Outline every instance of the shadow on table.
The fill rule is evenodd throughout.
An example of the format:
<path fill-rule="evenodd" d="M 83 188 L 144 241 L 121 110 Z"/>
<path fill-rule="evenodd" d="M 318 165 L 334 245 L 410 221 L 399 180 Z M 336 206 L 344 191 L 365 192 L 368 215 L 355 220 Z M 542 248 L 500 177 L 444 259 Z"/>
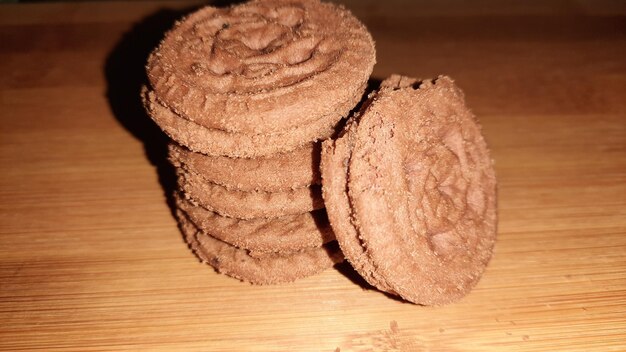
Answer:
<path fill-rule="evenodd" d="M 347 261 L 343 262 L 335 265 L 334 268 L 340 273 L 347 278 L 353 283 L 359 286 L 364 290 L 378 290 L 377 288 L 369 284 Z M 378 291 L 384 295 L 391 300 L 397 301 L 403 303 L 410 304 L 398 296 L 382 291 Z"/>
<path fill-rule="evenodd" d="M 144 109 L 140 96 L 141 87 L 147 83 L 147 77 L 145 67 L 150 52 L 157 46 L 167 30 L 171 28 L 177 20 L 201 6 L 195 6 L 182 9 L 162 9 L 136 23 L 123 35 L 107 57 L 104 66 L 104 71 L 107 82 L 107 98 L 114 116 L 132 135 L 143 142 L 145 153 L 148 159 L 157 169 L 159 181 L 163 188 L 168 204 L 173 213 L 174 209 L 173 191 L 176 185 L 175 169 L 167 161 L 167 143 L 169 139 L 149 117 Z M 219 7 L 223 7 L 242 2 L 242 0 L 214 0 L 205 4 Z"/>
<path fill-rule="evenodd" d="M 169 139 L 150 118 L 144 108 L 140 96 L 141 87 L 147 83 L 147 78 L 145 67 L 148 56 L 161 40 L 165 31 L 172 27 L 175 21 L 193 9 L 178 10 L 162 9 L 137 23 L 128 31 L 124 34 L 108 56 L 104 68 L 107 84 L 107 98 L 114 116 L 134 137 L 143 142 L 145 154 L 150 163 L 156 167 L 160 183 L 164 191 L 169 206 L 173 210 L 173 192 L 175 188 L 176 180 L 174 169 L 167 159 L 167 143 Z"/>

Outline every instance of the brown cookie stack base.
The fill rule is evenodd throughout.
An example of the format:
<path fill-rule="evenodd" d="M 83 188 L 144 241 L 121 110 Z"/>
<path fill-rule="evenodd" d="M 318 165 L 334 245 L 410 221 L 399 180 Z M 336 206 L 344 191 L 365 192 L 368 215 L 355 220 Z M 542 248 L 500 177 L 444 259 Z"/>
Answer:
<path fill-rule="evenodd" d="M 169 158 L 176 167 L 178 178 L 178 192 L 175 196 L 179 223 L 188 243 L 200 260 L 212 266 L 221 273 L 256 284 L 271 284 L 288 282 L 317 273 L 342 260 L 343 256 L 336 244 L 334 234 L 328 222 L 321 195 L 321 187 L 309 183 L 315 181 L 319 164 L 313 164 L 313 158 L 308 158 L 307 163 L 288 163 L 284 166 L 278 161 L 289 159 L 290 153 L 257 159 L 235 159 L 227 157 L 215 157 L 193 152 L 172 142 Z M 282 190 L 272 178 L 283 173 L 297 175 L 301 177 L 286 180 Z M 223 176 L 230 172 L 231 167 L 235 170 L 248 170 L 256 175 L 256 179 L 236 172 L 230 179 Z M 273 185 L 270 192 L 262 188 L 264 184 Z M 291 188 L 299 183 L 303 183 L 301 187 Z M 295 152 L 294 157 L 301 157 Z M 225 186 L 216 182 L 229 184 Z"/>
<path fill-rule="evenodd" d="M 199 230 L 227 243 L 245 249 L 259 257 L 264 253 L 278 252 L 283 253 L 294 252 L 319 247 L 335 239 L 327 219 L 326 212 L 322 210 L 273 219 L 265 219 L 261 218 L 246 220 L 225 217 L 193 204 L 179 195 L 176 195 L 177 207 L 186 214 L 187 218 L 197 226 Z"/>
<path fill-rule="evenodd" d="M 343 259 L 325 213 L 320 184 L 320 142 L 335 133 L 337 124 L 360 102 L 375 60 L 373 40 L 364 26 L 344 8 L 314 0 L 254 0 L 226 8 L 205 7 L 177 23 L 151 55 L 147 64 L 149 83 L 142 91 L 144 105 L 152 118 L 173 140 L 169 147 L 169 159 L 177 169 L 178 187 L 176 195 L 177 217 L 186 240 L 197 256 L 220 272 L 251 283 L 266 284 L 287 282 L 317 273 Z"/>
<path fill-rule="evenodd" d="M 343 260 L 343 256 L 335 243 L 288 254 L 272 253 L 260 258 L 252 256 L 248 252 L 217 239 L 200 230 L 187 216 L 183 211 L 179 210 L 177 216 L 181 230 L 187 242 L 192 250 L 201 261 L 214 267 L 219 272 L 255 284 L 276 284 L 285 283 L 316 274 Z"/>
<path fill-rule="evenodd" d="M 185 147 L 172 142 L 169 147 L 169 159 L 176 168 L 178 176 L 178 192 L 176 196 L 177 216 L 186 240 L 200 260 L 212 266 L 221 273 L 256 284 L 285 283 L 317 273 L 344 259 L 341 253 L 333 243 L 335 239 L 327 219 L 321 195 L 319 180 L 319 157 L 312 155 L 319 150 L 319 145 L 305 147 L 290 153 L 278 154 L 256 159 L 233 158 L 225 156 L 210 156 L 194 152 Z"/>

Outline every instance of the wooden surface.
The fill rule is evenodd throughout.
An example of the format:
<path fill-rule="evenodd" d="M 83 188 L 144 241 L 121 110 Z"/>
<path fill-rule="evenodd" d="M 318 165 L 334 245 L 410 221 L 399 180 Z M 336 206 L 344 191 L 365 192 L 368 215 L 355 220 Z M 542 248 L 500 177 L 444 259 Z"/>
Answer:
<path fill-rule="evenodd" d="M 443 307 L 424 307 L 406 304 L 363 286 L 346 266 L 285 286 L 254 287 L 217 274 L 196 261 L 183 242 L 165 200 L 164 189 L 172 181 L 163 165 L 162 138 L 142 113 L 137 94 L 145 55 L 171 21 L 191 2 L 119 2 L 0 5 L 0 265 L 0 350 L 118 351 L 123 350 L 260 351 L 626 351 L 626 22 L 624 1 L 489 2 L 402 2 L 346 0 L 346 4 L 368 25 L 377 43 L 378 63 L 373 74 L 380 79 L 393 71 L 427 78 L 446 72 L 466 91 L 467 101 L 481 120 L 496 163 L 499 185 L 499 239 L 492 262 L 476 289 L 461 302 Z"/>

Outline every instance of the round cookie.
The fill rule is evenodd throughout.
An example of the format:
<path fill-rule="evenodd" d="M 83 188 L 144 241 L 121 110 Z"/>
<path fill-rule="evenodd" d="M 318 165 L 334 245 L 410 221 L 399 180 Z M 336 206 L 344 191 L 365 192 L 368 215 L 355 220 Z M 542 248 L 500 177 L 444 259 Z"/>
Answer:
<path fill-rule="evenodd" d="M 150 116 L 155 122 L 170 138 L 196 152 L 214 156 L 226 156 L 234 158 L 255 158 L 273 155 L 279 153 L 286 153 L 310 143 L 329 138 L 334 134 L 337 123 L 342 117 L 347 116 L 352 108 L 358 104 L 362 97 L 361 92 L 353 96 L 345 109 L 336 111 L 330 114 L 321 116 L 310 124 L 302 125 L 271 134 L 254 134 L 232 133 L 217 129 L 207 128 L 192 121 L 183 118 L 159 101 L 155 94 L 144 87 L 142 91 L 143 102 Z"/>
<path fill-rule="evenodd" d="M 465 106 L 462 92 L 446 77 L 420 82 L 394 77 L 384 83 L 380 91 L 373 97 L 356 125 L 350 129 L 351 147 L 347 164 L 340 172 L 336 163 L 329 165 L 324 163 L 327 157 L 323 154 L 323 184 L 326 188 L 327 168 L 346 174 L 347 197 L 359 242 L 363 248 L 361 259 L 369 262 L 364 275 L 373 277 L 373 281 L 384 281 L 385 286 L 408 301 L 428 305 L 444 304 L 460 299 L 477 283 L 491 257 L 496 235 L 496 186 L 495 175 L 487 147 L 475 118 Z M 331 197 L 326 200 L 332 226 L 337 201 Z M 342 237 L 355 235 L 335 229 L 337 238 L 343 243 Z M 333 151 L 325 147 L 324 154 Z"/>
<path fill-rule="evenodd" d="M 206 7 L 179 21 L 148 58 L 147 69 L 150 85 L 163 103 L 184 118 L 206 128 L 250 135 L 275 133 L 311 124 L 321 116 L 332 116 L 338 111 L 348 111 L 354 107 L 353 96 L 360 96 L 371 73 L 375 60 L 374 43 L 365 26 L 343 7 L 314 0 L 283 1 L 279 0 L 257 0 L 225 8 Z M 342 117 L 337 114 L 335 124 Z"/>
<path fill-rule="evenodd" d="M 194 152 L 171 141 L 169 145 L 169 160 L 177 167 L 183 166 L 194 173 L 199 174 L 206 180 L 223 186 L 229 189 L 237 189 L 243 191 L 257 191 L 276 192 L 306 187 L 315 184 L 320 184 L 321 178 L 319 169 L 320 155 L 320 143 L 306 145 L 289 153 L 276 154 L 271 156 L 251 159 L 243 158 L 233 158 L 222 156 L 209 156 Z"/>
<path fill-rule="evenodd" d="M 228 189 L 222 186 L 206 181 L 202 176 L 188 171 L 183 168 L 177 169 L 179 187 L 184 193 L 186 198 L 206 208 L 223 216 L 241 219 L 266 218 L 275 218 L 290 215 L 300 214 L 315 210 L 324 208 L 323 200 L 321 194 L 321 187 L 315 186 L 280 192 L 264 192 L 260 191 L 248 192 Z"/>
<path fill-rule="evenodd" d="M 176 195 L 176 206 L 185 213 L 188 219 L 204 232 L 215 238 L 252 253 L 256 256 L 260 256 L 264 253 L 295 252 L 318 247 L 335 239 L 334 234 L 331 229 L 323 209 L 313 212 L 270 219 L 261 218 L 246 220 L 225 217 L 195 205 L 185 199 L 180 195 Z"/>
<path fill-rule="evenodd" d="M 262 258 L 254 258 L 247 254 L 245 250 L 237 248 L 203 233 L 190 221 L 186 217 L 179 209 L 176 214 L 185 239 L 195 254 L 202 262 L 207 263 L 213 267 L 219 272 L 235 278 L 255 284 L 277 284 L 290 282 L 319 273 L 344 260 L 343 256 L 333 241 L 325 246 L 289 255 L 269 255 Z"/>

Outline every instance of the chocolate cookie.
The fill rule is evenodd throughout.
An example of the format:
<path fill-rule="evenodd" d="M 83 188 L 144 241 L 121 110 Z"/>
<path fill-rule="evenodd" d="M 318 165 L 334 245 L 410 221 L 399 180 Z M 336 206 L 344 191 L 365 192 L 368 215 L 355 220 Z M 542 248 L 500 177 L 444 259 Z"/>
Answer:
<path fill-rule="evenodd" d="M 178 210 L 177 215 L 181 229 L 186 240 L 194 252 L 202 262 L 207 263 L 213 267 L 219 272 L 235 278 L 255 284 L 277 284 L 290 282 L 319 273 L 331 267 L 336 263 L 343 261 L 343 257 L 335 242 L 330 243 L 322 247 L 312 249 L 290 255 L 269 255 L 262 258 L 254 258 L 247 254 L 245 250 L 237 248 L 203 233 L 188 219 L 182 211 Z"/>
<path fill-rule="evenodd" d="M 158 100 L 155 94 L 145 87 L 142 91 L 143 102 L 150 116 L 168 136 L 180 144 L 185 146 L 195 152 L 216 156 L 227 156 L 235 158 L 255 158 L 267 156 L 279 153 L 286 153 L 310 143 L 329 138 L 334 134 L 337 122 L 344 116 L 348 115 L 350 111 L 362 98 L 361 92 L 353 96 L 345 109 L 336 111 L 330 114 L 320 116 L 314 121 L 309 124 L 299 126 L 270 134 L 255 134 L 233 133 L 206 127 L 189 120 L 177 114 Z"/>
<path fill-rule="evenodd" d="M 237 247 L 252 252 L 257 256 L 270 252 L 295 252 L 318 247 L 335 239 L 324 210 L 270 219 L 261 218 L 246 220 L 224 217 L 199 206 L 194 205 L 182 196 L 177 194 L 176 199 L 177 205 L 198 228 L 213 237 Z"/>
<path fill-rule="evenodd" d="M 183 168 L 177 168 L 179 187 L 184 193 L 187 198 L 220 215 L 241 219 L 264 218 L 275 218 L 289 215 L 300 214 L 324 208 L 320 186 L 314 186 L 280 192 L 268 192 L 258 191 L 248 192 L 228 189 L 222 186 L 207 181 L 197 174 L 188 171 Z"/>
<path fill-rule="evenodd" d="M 358 270 L 363 270 L 366 278 L 383 290 L 391 291 L 411 302 L 430 305 L 444 304 L 460 299 L 477 283 L 490 259 L 496 235 L 496 180 L 487 147 L 475 118 L 465 106 L 463 95 L 450 78 L 440 77 L 433 81 L 417 81 L 395 76 L 384 83 L 380 91 L 374 95 L 358 120 L 338 142 L 324 142 L 322 161 L 323 188 L 330 182 L 332 188 L 324 191 L 331 224 L 342 247 L 346 245 L 345 254 Z M 345 225 L 346 197 L 348 201 L 352 228 Z M 331 196 L 339 192 L 347 196 Z M 340 173 L 345 177 L 335 178 Z M 356 249 L 358 243 L 363 249 Z"/>
<path fill-rule="evenodd" d="M 161 102 L 184 119 L 209 129 L 248 135 L 280 133 L 300 126 L 311 125 L 322 117 L 333 116 L 336 122 L 342 117 L 336 112 L 347 112 L 355 106 L 353 98 L 361 95 L 375 62 L 374 43 L 366 28 L 348 11 L 342 7 L 314 0 L 285 1 L 275 0 L 259 0 L 224 8 L 206 7 L 186 17 L 167 33 L 160 45 L 149 57 L 147 67 L 150 84 Z"/>
<path fill-rule="evenodd" d="M 209 156 L 191 151 L 173 142 L 169 146 L 169 160 L 177 167 L 183 166 L 191 172 L 202 175 L 204 179 L 223 186 L 229 189 L 237 189 L 243 191 L 257 191 L 276 192 L 306 187 L 315 184 L 320 184 L 321 178 L 319 170 L 320 144 L 309 144 L 290 153 L 277 154 L 267 157 L 251 159 L 243 158 L 233 158 L 221 156 Z"/>

